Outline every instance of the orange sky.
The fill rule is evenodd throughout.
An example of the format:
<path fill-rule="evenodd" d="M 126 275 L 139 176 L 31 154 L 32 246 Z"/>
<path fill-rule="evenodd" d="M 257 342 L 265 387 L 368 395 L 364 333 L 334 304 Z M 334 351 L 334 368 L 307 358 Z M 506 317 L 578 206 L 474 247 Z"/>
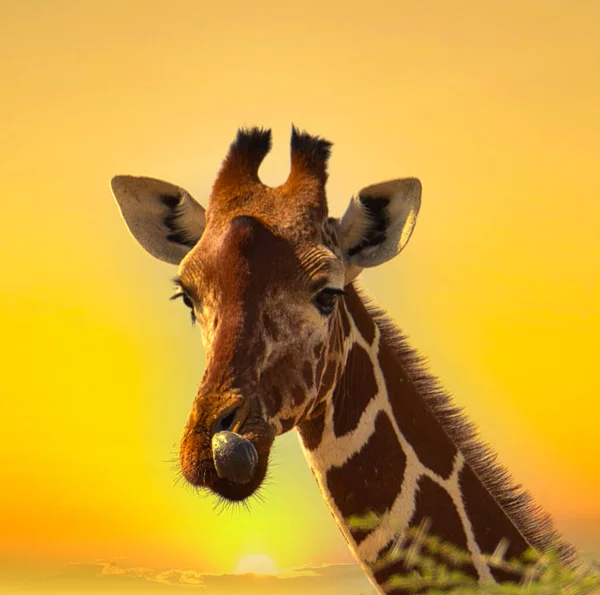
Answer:
<path fill-rule="evenodd" d="M 341 215 L 351 194 L 362 186 L 393 177 L 416 175 L 423 181 L 423 206 L 411 242 L 399 259 L 362 275 L 362 285 L 390 310 L 513 473 L 555 517 L 560 529 L 586 551 L 600 553 L 600 444 L 598 440 L 600 301 L 600 117 L 600 6 L 548 0 L 391 2 L 301 3 L 216 3 L 104 0 L 0 3 L 1 94 L 0 169 L 3 191 L 1 326 L 3 331 L 1 421 L 0 557 L 8 574 L 17 568 L 34 574 L 69 563 L 89 564 L 126 558 L 125 566 L 231 574 L 246 555 L 269 555 L 278 569 L 352 561 L 304 462 L 293 433 L 279 440 L 267 500 L 249 513 L 214 512 L 211 502 L 174 483 L 170 463 L 204 366 L 198 332 L 191 330 L 185 309 L 168 301 L 174 269 L 147 256 L 127 233 L 107 185 L 116 173 L 153 175 L 181 184 L 204 202 L 224 153 L 240 125 L 262 125 L 273 128 L 275 147 L 260 170 L 264 182 L 277 185 L 287 177 L 290 123 L 334 141 L 328 190 L 332 214 Z"/>

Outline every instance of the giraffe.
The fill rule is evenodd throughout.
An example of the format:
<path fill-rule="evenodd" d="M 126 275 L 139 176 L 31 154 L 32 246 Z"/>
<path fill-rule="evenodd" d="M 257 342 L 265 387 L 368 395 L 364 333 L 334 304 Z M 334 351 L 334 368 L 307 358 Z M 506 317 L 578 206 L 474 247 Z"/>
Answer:
<path fill-rule="evenodd" d="M 368 300 L 355 283 L 362 269 L 389 261 L 405 247 L 413 231 L 421 200 L 421 184 L 417 178 L 397 179 L 365 187 L 354 196 L 342 218 L 329 217 L 325 191 L 331 143 L 291 127 L 291 171 L 285 183 L 273 188 L 263 185 L 257 170 L 271 147 L 271 130 L 240 129 L 219 171 L 205 210 L 184 188 L 148 177 L 115 176 L 110 184 L 129 230 L 150 255 L 178 266 L 175 298 L 181 298 L 200 327 L 207 365 L 181 438 L 179 458 L 182 474 L 191 485 L 209 490 L 229 502 L 244 501 L 258 490 L 267 472 L 269 453 L 275 437 L 296 427 L 306 459 L 340 530 L 378 592 L 399 595 L 410 591 L 389 578 L 409 573 L 407 559 L 395 555 L 417 545 L 424 534 L 436 536 L 468 553 L 460 571 L 478 583 L 518 581 L 522 575 L 514 568 L 490 563 L 490 557 L 517 558 L 530 548 L 558 547 L 565 562 L 573 558 L 573 549 L 559 539 L 549 519 L 496 461 L 494 452 L 478 440 L 475 429 L 439 384 L 390 318 Z M 351 523 L 351 519 L 375 514 L 378 522 L 369 528 Z"/>

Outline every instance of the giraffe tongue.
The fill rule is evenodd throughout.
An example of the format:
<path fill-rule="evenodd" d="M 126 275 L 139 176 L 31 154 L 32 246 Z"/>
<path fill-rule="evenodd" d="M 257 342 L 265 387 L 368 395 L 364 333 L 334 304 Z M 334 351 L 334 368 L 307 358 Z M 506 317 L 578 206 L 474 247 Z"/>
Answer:
<path fill-rule="evenodd" d="M 252 477 L 258 461 L 258 454 L 252 442 L 236 433 L 228 431 L 222 431 L 213 435 L 212 442 L 212 449 L 213 459 L 217 473 L 220 478 L 225 479 L 237 484 L 244 484 L 249 482 Z"/>

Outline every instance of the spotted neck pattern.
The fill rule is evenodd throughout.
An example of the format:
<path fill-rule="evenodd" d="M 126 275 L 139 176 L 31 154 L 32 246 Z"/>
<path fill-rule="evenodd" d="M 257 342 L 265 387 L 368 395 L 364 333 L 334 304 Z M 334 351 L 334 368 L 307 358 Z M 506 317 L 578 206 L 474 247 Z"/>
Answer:
<path fill-rule="evenodd" d="M 556 544 L 566 558 L 570 555 L 569 547 L 558 543 L 549 518 L 541 514 L 525 492 L 511 486 L 507 473 L 494 462 L 495 454 L 476 440 L 474 429 L 452 405 L 437 383 L 424 372 L 421 362 L 398 331 L 381 312 L 366 306 L 355 289 L 349 285 L 346 298 L 339 308 L 337 323 L 343 331 L 343 349 L 324 367 L 336 371 L 328 378 L 320 415 L 301 423 L 298 428 L 305 455 L 327 503 L 341 531 L 372 581 L 382 593 L 400 595 L 409 592 L 388 583 L 391 576 L 407 574 L 406 562 L 397 558 L 384 566 L 381 561 L 416 543 L 415 531 L 437 537 L 469 554 L 468 560 L 459 567 L 462 572 L 478 581 L 517 581 L 522 577 L 501 562 L 518 558 L 530 547 L 543 549 Z M 374 514 L 378 520 L 374 528 L 356 528 L 347 521 L 353 517 L 366 517 Z M 488 557 L 495 554 L 496 561 L 490 565 Z"/>

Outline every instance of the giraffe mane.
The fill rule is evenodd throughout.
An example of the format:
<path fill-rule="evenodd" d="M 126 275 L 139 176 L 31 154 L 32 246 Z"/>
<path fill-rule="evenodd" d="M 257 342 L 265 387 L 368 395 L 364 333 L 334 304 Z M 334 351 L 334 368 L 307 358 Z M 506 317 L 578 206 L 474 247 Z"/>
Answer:
<path fill-rule="evenodd" d="M 364 291 L 355 286 L 358 294 L 380 331 L 383 339 L 390 347 L 394 355 L 407 372 L 419 393 L 446 433 L 463 455 L 466 461 L 491 495 L 499 504 L 513 523 L 521 532 L 530 545 L 540 553 L 553 549 L 564 563 L 575 568 L 580 565 L 575 548 L 564 540 L 556 530 L 550 515 L 544 512 L 528 491 L 514 481 L 507 469 L 497 459 L 497 453 L 480 438 L 478 429 L 466 416 L 462 408 L 455 404 L 451 395 L 442 385 L 438 378 L 430 373 L 426 358 L 409 345 L 407 336 L 399 329 L 386 311 L 374 304 Z"/>

